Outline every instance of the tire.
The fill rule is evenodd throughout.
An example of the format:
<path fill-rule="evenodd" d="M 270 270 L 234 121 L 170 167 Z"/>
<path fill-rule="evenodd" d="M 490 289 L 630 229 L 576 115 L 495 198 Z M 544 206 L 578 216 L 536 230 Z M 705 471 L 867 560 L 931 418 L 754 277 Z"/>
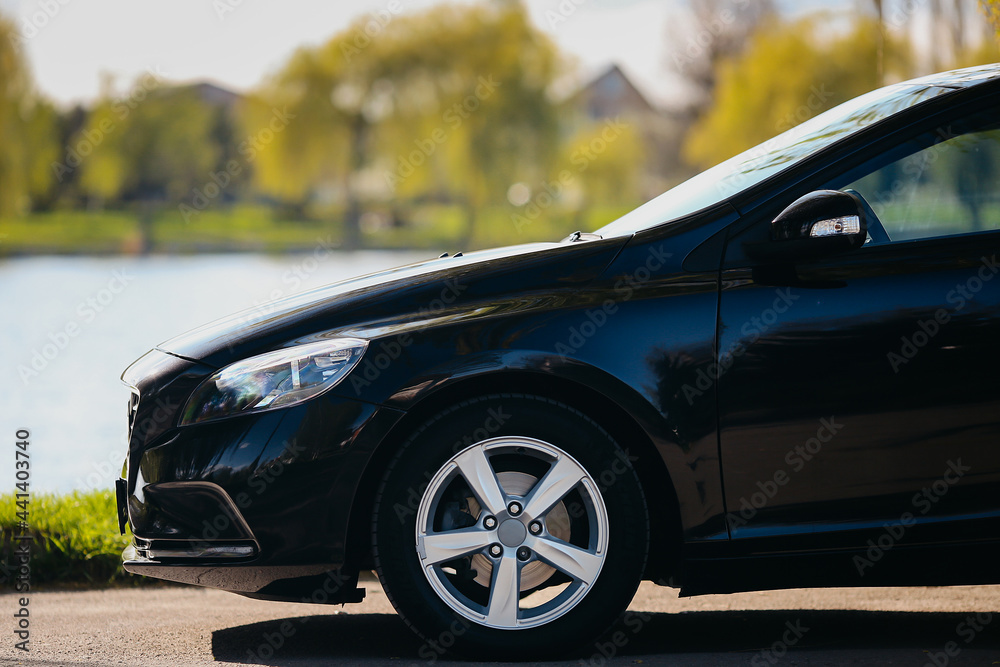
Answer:
<path fill-rule="evenodd" d="M 387 596 L 407 624 L 425 640 L 419 657 L 434 658 L 449 652 L 486 659 L 537 659 L 561 656 L 597 639 L 628 606 L 644 572 L 649 540 L 647 511 L 642 489 L 628 457 L 608 433 L 587 416 L 560 402 L 528 395 L 498 394 L 467 400 L 436 415 L 409 437 L 387 468 L 374 504 L 373 539 L 376 569 Z"/>

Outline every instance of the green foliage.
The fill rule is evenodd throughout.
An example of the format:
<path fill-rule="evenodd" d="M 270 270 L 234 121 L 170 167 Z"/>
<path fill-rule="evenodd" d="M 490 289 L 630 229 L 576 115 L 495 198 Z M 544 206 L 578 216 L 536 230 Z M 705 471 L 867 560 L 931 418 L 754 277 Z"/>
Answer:
<path fill-rule="evenodd" d="M 1000 38 L 1000 0 L 980 0 L 979 6 L 996 33 L 998 38 Z"/>
<path fill-rule="evenodd" d="M 720 62 L 715 105 L 695 124 L 684 147 L 684 157 L 692 164 L 708 167 L 764 141 L 832 107 L 878 87 L 876 40 L 872 38 L 880 28 L 872 19 L 856 19 L 851 30 L 843 36 L 832 38 L 822 33 L 826 24 L 821 17 L 811 17 L 792 23 L 773 22 L 754 36 L 745 54 L 738 58 Z M 904 78 L 908 72 L 908 61 L 904 47 L 887 40 L 883 62 L 887 79 Z"/>
<path fill-rule="evenodd" d="M 106 584 L 139 581 L 126 573 L 120 566 L 122 550 L 127 546 L 130 537 L 120 535 L 117 524 L 114 492 L 105 490 L 87 492 L 74 492 L 66 495 L 32 494 L 29 507 L 29 524 L 34 538 L 31 548 L 31 584 Z M 0 495 L 0 541 L 4 546 L 4 553 L 11 554 L 15 535 L 22 534 L 17 525 L 15 495 L 10 493 Z M 11 579 L 6 585 L 14 586 Z"/>
<path fill-rule="evenodd" d="M 244 126 L 249 132 L 260 127 L 272 109 L 287 110 L 294 119 L 259 155 L 254 180 L 260 191 L 280 199 L 305 202 L 314 197 L 346 202 L 348 218 L 361 201 L 409 200 L 432 197 L 463 204 L 473 220 L 478 208 L 501 199 L 511 182 L 543 178 L 558 137 L 557 116 L 546 92 L 558 69 L 558 54 L 553 44 L 532 26 L 520 3 L 441 6 L 420 13 L 363 17 L 319 48 L 300 50 L 280 73 L 265 84 L 246 111 Z"/>
<path fill-rule="evenodd" d="M 428 249 L 428 257 L 444 251 L 469 250 L 523 242 L 559 240 L 575 229 L 594 229 L 627 212 L 632 205 L 605 206 L 595 205 L 580 212 L 552 207 L 523 226 L 515 226 L 511 217 L 517 210 L 507 205 L 486 205 L 480 213 L 481 222 L 471 243 L 458 244 L 467 223 L 464 207 L 458 204 L 419 203 L 406 207 L 406 224 L 361 229 L 365 247 L 393 249 Z M 341 245 L 343 233 L 339 224 L 309 219 L 278 217 L 263 205 L 204 210 L 193 223 L 187 223 L 175 208 L 158 211 L 153 218 L 152 251 L 177 253 L 217 252 L 237 250 L 275 253 L 309 251 L 320 245 L 327 247 Z M 59 211 L 32 214 L 0 222 L 0 256 L 33 253 L 55 254 L 135 252 L 138 247 L 140 232 L 138 220 L 131 213 L 116 211 Z M 371 212 L 389 217 L 394 211 L 390 204 L 371 206 Z M 342 219 L 334 210 L 323 215 L 336 221 Z"/>
<path fill-rule="evenodd" d="M 0 234 L 6 234 L 0 253 L 28 252 L 257 249 L 280 250 L 308 248 L 318 230 L 347 247 L 355 245 L 470 248 L 556 236 L 604 220 L 604 211 L 627 208 L 661 185 L 661 175 L 714 164 L 880 84 L 917 74 L 910 61 L 913 45 L 864 13 L 864 9 L 791 21 L 777 19 L 772 2 L 709 0 L 692 4 L 695 26 L 684 25 L 673 65 L 703 94 L 689 111 L 695 120 L 683 144 L 683 167 L 673 144 L 665 148 L 651 140 L 659 126 L 640 122 L 618 134 L 601 154 L 586 158 L 587 148 L 606 140 L 604 125 L 587 121 L 571 102 L 555 105 L 550 91 L 568 66 L 553 41 L 535 27 L 520 0 L 485 0 L 410 11 L 394 0 L 376 13 L 362 17 L 321 45 L 301 49 L 252 93 L 235 100 L 218 91 L 166 85 L 146 75 L 119 99 L 108 88 L 91 108 L 61 113 L 35 95 L 15 27 L 0 17 Z M 996 61 L 1000 56 L 996 44 L 985 43 L 957 55 L 954 67 Z M 1000 0 L 983 0 L 982 12 L 1000 28 Z M 513 184 L 532 199 L 512 207 L 505 199 Z M 441 211 L 443 220 L 428 219 L 428 211 Z M 530 225 L 510 225 L 512 214 Z M 551 184 L 566 182 L 554 196 Z"/>
<path fill-rule="evenodd" d="M 23 42 L 15 26 L 0 15 L 0 146 L 0 215 L 22 214 L 31 208 L 34 201 L 45 198 L 50 190 L 52 179 L 47 167 L 56 155 L 56 116 L 53 108 L 35 95 L 23 53 Z"/>
<path fill-rule="evenodd" d="M 74 211 L 55 211 L 34 213 L 0 221 L 0 255 L 83 253 L 107 254 L 128 251 L 134 247 L 134 240 L 138 234 L 138 227 L 134 216 L 126 213 Z"/>
<path fill-rule="evenodd" d="M 645 153 L 641 138 L 635 126 L 620 122 L 621 127 L 615 127 L 611 124 L 598 124 L 584 127 L 565 143 L 558 170 L 567 169 L 575 185 L 575 190 L 583 200 L 581 206 L 588 209 L 591 204 L 623 204 L 630 208 L 641 201 L 640 186 Z"/>
<path fill-rule="evenodd" d="M 336 245 L 339 241 L 339 230 L 310 221 L 276 218 L 271 211 L 262 207 L 242 206 L 231 208 L 207 210 L 199 215 L 195 222 L 187 223 L 176 208 L 161 210 L 153 215 L 152 249 L 161 252 L 189 253 L 238 250 L 272 252 L 284 252 L 311 249 L 321 242 Z M 57 254 L 90 253 L 100 254 L 133 253 L 139 248 L 141 232 L 139 221 L 129 212 L 105 210 L 97 211 L 56 210 L 0 221 L 0 255 L 34 253 Z"/>
<path fill-rule="evenodd" d="M 515 1 L 439 6 L 411 13 L 393 1 L 376 14 L 364 16 L 321 46 L 302 49 L 253 93 L 224 108 L 195 88 L 167 86 L 148 74 L 117 98 L 108 85 L 94 106 L 63 115 L 32 97 L 25 64 L 3 36 L 14 28 L 0 23 L 0 76 L 0 138 L 15 137 L 0 156 L 0 232 L 7 235 L 0 252 L 180 250 L 302 248 L 317 229 L 308 220 L 319 215 L 346 248 L 363 241 L 381 247 L 456 245 L 469 250 L 490 239 L 502 244 L 541 236 L 550 226 L 539 218 L 527 232 L 512 231 L 506 194 L 513 183 L 526 184 L 537 194 L 558 174 L 580 143 L 593 140 L 586 129 L 568 133 L 549 92 L 565 65 L 554 43 L 533 25 L 522 3 Z M 545 212 L 554 236 L 587 218 L 589 206 L 636 201 L 642 146 L 634 133 L 625 133 L 611 150 L 574 175 L 575 205 Z M 396 221 L 390 230 L 361 228 L 365 212 Z M 249 206 L 270 206 L 276 214 L 243 218 Z M 447 223 L 424 219 L 433 208 L 446 212 Z M 214 187 L 220 173 L 228 185 Z M 220 195 L 201 196 L 212 188 Z M 240 202 L 240 216 L 230 209 Z"/>
<path fill-rule="evenodd" d="M 193 189 L 205 186 L 220 158 L 221 148 L 212 136 L 215 120 L 213 110 L 199 100 L 194 90 L 187 88 L 164 88 L 148 76 L 140 81 L 123 101 L 106 95 L 91 111 L 86 124 L 71 141 L 72 146 L 86 146 L 90 149 L 81 161 L 80 187 L 84 193 L 99 200 L 122 198 L 137 200 L 150 199 L 178 202 L 190 197 Z"/>

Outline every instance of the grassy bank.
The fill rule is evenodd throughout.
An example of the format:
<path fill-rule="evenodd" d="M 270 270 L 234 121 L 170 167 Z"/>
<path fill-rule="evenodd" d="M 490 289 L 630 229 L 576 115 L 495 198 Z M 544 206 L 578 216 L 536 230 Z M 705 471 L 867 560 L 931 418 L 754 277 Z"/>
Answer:
<path fill-rule="evenodd" d="M 176 209 L 162 210 L 151 217 L 147 239 L 136 214 L 118 211 L 62 211 L 32 214 L 22 218 L 0 220 L 0 256 L 35 254 L 136 254 L 148 243 L 150 252 L 180 253 L 248 251 L 278 253 L 310 250 L 319 245 L 326 247 L 341 245 L 344 230 L 336 216 L 313 220 L 280 219 L 268 208 L 243 206 L 225 210 L 206 210 L 186 220 Z M 456 206 L 427 204 L 407 209 L 404 223 L 390 225 L 386 216 L 368 215 L 362 226 L 362 242 L 365 247 L 381 249 L 424 249 L 453 252 L 539 241 L 559 240 L 576 229 L 593 230 L 626 212 L 630 207 L 594 208 L 581 216 L 555 211 L 531 217 L 510 207 L 496 207 L 483 210 L 477 219 L 471 243 L 458 248 L 467 232 L 463 210 Z"/>
<path fill-rule="evenodd" d="M 131 577 L 120 567 L 121 553 L 131 537 L 119 535 L 116 519 L 114 492 L 109 490 L 55 495 L 31 493 L 27 522 L 33 540 L 31 544 L 31 585 L 84 585 L 135 584 L 143 581 L 142 577 Z M 5 575 L 4 589 L 12 590 L 16 567 L 13 556 L 14 536 L 21 534 L 16 499 L 13 493 L 0 495 L 0 537 L 6 558 L 0 571 L 0 580 Z"/>

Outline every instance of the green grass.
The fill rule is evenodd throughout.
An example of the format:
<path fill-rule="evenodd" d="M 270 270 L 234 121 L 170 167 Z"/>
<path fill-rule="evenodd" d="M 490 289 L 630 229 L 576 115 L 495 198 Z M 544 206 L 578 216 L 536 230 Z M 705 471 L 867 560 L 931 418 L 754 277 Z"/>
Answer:
<path fill-rule="evenodd" d="M 227 250 L 281 252 L 315 247 L 318 240 L 330 237 L 335 240 L 341 236 L 340 226 L 324 221 L 281 220 L 275 218 L 269 210 L 258 207 L 241 207 L 224 211 L 208 210 L 186 218 L 178 211 L 170 208 L 155 218 L 152 237 L 154 250 L 164 252 L 179 252 L 184 253 L 223 249 Z"/>
<path fill-rule="evenodd" d="M 316 239 L 331 232 L 331 226 L 309 221 L 276 221 L 265 208 L 240 208 L 224 211 L 205 211 L 185 220 L 183 215 L 175 209 L 162 210 L 153 218 L 151 240 L 154 251 L 187 253 L 204 251 L 245 250 L 278 252 L 315 246 Z M 48 213 L 36 213 L 23 218 L 0 220 L 0 254 L 96 254 L 137 253 L 141 248 L 142 233 L 137 216 L 129 212 L 110 211 L 91 213 L 83 211 L 63 211 Z"/>
<path fill-rule="evenodd" d="M 461 207 L 445 205 L 425 205 L 413 211 L 406 227 L 379 232 L 367 232 L 364 236 L 366 244 L 374 247 L 427 248 L 455 251 L 465 251 L 543 241 L 558 241 L 577 229 L 591 230 L 601 226 L 627 212 L 629 208 L 593 208 L 580 221 L 570 214 L 558 211 L 548 211 L 531 219 L 509 207 L 492 207 L 481 210 L 475 223 L 472 240 L 468 247 L 458 247 L 467 233 L 465 215 Z"/>
<path fill-rule="evenodd" d="M 467 232 L 464 212 L 460 206 L 425 204 L 404 208 L 406 223 L 399 227 L 363 224 L 362 241 L 365 248 L 426 249 L 454 252 L 540 241 L 557 241 L 576 229 L 593 230 L 627 212 L 632 207 L 594 207 L 581 216 L 552 207 L 531 218 L 515 208 L 503 206 L 489 207 L 479 212 L 471 242 L 464 241 Z M 318 243 L 340 245 L 344 228 L 336 213 L 321 214 L 314 220 L 279 219 L 268 207 L 240 206 L 222 210 L 204 210 L 186 218 L 177 208 L 162 209 L 152 218 L 150 239 L 153 252 L 178 253 L 249 251 L 278 253 L 313 249 Z M 0 220 L 0 255 L 49 254 L 134 254 L 142 249 L 142 233 L 138 218 L 134 213 L 118 211 L 57 211 L 32 214 L 22 218 Z"/>
<path fill-rule="evenodd" d="M 114 491 L 100 490 L 59 495 L 32 493 L 28 507 L 28 523 L 33 540 L 31 546 L 31 587 L 44 584 L 81 585 L 138 584 L 145 578 L 129 576 L 121 567 L 121 553 L 130 540 L 130 535 L 120 535 L 117 527 Z M 7 558 L 6 565 L 14 571 L 13 554 L 15 536 L 21 534 L 18 523 L 16 499 L 13 493 L 0 495 L 0 538 Z M 14 588 L 13 576 L 8 576 L 5 587 Z"/>
<path fill-rule="evenodd" d="M 0 221 L 0 254 L 59 252 L 99 253 L 126 252 L 139 241 L 139 230 L 137 222 L 130 214 L 116 212 L 103 212 L 94 214 L 80 211 L 37 213 L 24 218 Z"/>

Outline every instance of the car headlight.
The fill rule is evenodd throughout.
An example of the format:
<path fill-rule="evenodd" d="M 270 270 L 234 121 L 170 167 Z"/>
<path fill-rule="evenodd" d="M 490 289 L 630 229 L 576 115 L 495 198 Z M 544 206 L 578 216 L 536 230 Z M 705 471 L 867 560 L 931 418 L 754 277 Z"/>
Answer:
<path fill-rule="evenodd" d="M 368 344 L 366 340 L 354 338 L 339 338 L 334 340 L 307 344 L 264 354 L 236 362 L 216 372 L 199 386 L 190 397 L 182 410 L 180 426 L 209 421 L 244 413 L 287 407 L 314 398 L 338 384 L 360 360 Z"/>

